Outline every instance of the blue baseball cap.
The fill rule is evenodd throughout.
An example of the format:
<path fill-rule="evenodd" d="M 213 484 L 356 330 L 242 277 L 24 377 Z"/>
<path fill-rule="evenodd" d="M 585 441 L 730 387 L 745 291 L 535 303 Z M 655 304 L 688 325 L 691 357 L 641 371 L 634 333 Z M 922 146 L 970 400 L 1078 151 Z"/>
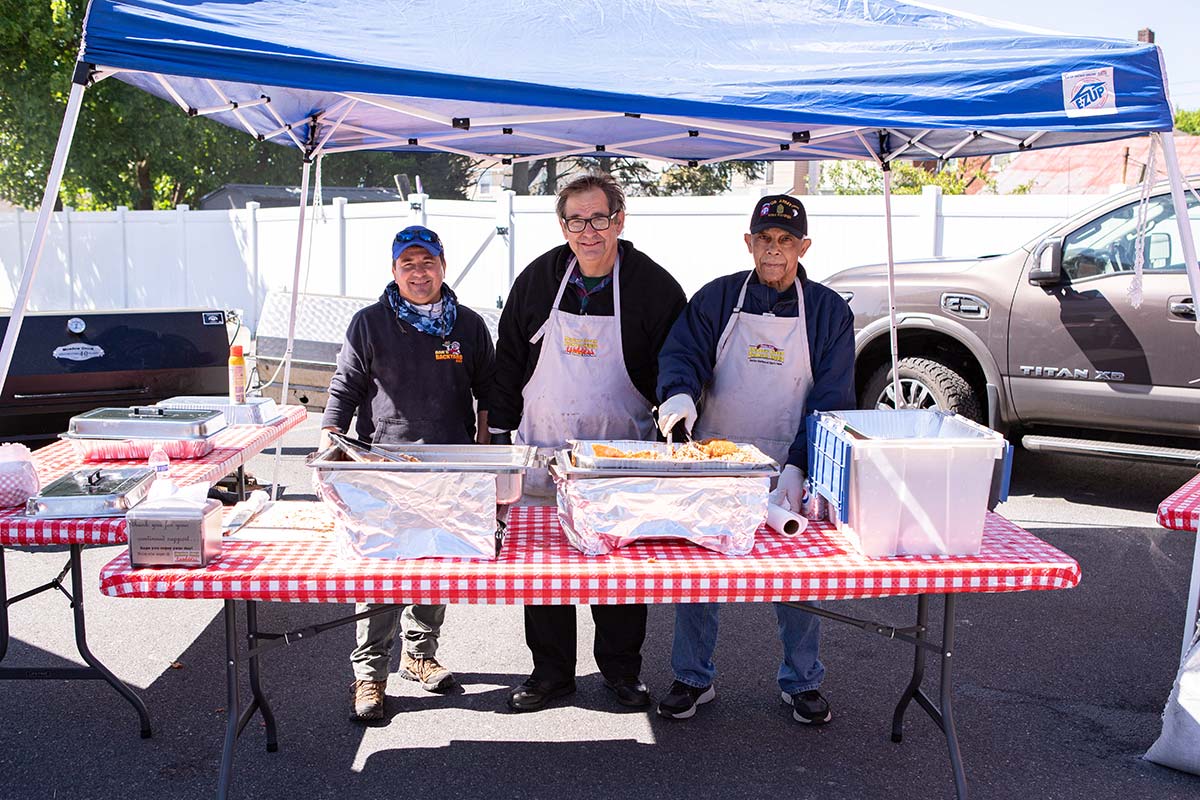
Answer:
<path fill-rule="evenodd" d="M 444 250 L 441 240 L 435 232 L 423 226 L 415 225 L 406 228 L 396 234 L 392 246 L 392 259 L 393 263 L 410 246 L 421 246 L 434 256 L 441 256 Z"/>

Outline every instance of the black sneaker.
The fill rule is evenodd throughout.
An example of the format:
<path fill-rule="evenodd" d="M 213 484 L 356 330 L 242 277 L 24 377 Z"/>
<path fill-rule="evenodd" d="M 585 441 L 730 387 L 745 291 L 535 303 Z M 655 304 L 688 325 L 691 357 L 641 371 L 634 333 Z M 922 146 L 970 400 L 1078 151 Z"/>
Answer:
<path fill-rule="evenodd" d="M 673 719 L 686 719 L 692 717 L 696 712 L 696 706 L 709 702 L 715 698 L 715 691 L 712 685 L 701 688 L 696 688 L 677 680 L 672 685 L 670 691 L 658 704 L 657 713 L 661 716 Z"/>
<path fill-rule="evenodd" d="M 824 696 L 817 690 L 810 690 L 792 694 L 781 692 L 782 701 L 793 708 L 793 717 L 797 722 L 814 725 L 822 725 L 831 721 L 832 715 L 830 705 Z"/>

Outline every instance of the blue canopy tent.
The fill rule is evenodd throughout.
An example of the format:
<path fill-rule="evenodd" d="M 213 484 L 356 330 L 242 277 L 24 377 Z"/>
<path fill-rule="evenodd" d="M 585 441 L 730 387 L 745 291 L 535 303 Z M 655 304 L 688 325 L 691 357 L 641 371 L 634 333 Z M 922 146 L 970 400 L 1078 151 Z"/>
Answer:
<path fill-rule="evenodd" d="M 90 84 L 113 76 L 177 104 L 188 115 L 206 115 L 258 138 L 296 148 L 302 157 L 305 198 L 310 164 L 319 155 L 363 149 L 459 153 L 514 162 L 555 155 L 622 155 L 696 165 L 735 159 L 805 160 L 842 158 L 874 161 L 885 169 L 895 159 L 939 159 L 1047 148 L 1149 134 L 1161 140 L 1193 297 L 1200 301 L 1200 275 L 1172 138 L 1172 116 L 1162 55 L 1155 45 L 1055 33 L 894 0 L 658 0 L 652 3 L 543 0 L 411 0 L 402 4 L 384 0 L 92 0 L 60 139 L 0 356 L 0 375 L 7 375 L 84 92 Z M 1189 605 L 1189 634 L 1200 593 L 1200 566 L 1196 567 Z"/>

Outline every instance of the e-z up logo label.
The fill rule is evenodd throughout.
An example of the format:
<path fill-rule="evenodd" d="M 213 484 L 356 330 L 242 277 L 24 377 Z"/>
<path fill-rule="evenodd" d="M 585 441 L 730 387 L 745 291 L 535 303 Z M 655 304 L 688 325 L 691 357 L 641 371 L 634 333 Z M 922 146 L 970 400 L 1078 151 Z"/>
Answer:
<path fill-rule="evenodd" d="M 768 343 L 752 344 L 748 349 L 748 359 L 750 362 L 767 364 L 777 366 L 783 366 L 785 359 L 785 351 Z"/>
<path fill-rule="evenodd" d="M 456 363 L 462 363 L 463 359 L 460 343 L 456 341 L 446 341 L 440 349 L 435 350 L 434 354 L 437 361 L 452 361 Z"/>
<path fill-rule="evenodd" d="M 598 347 L 598 339 L 577 337 L 564 336 L 563 343 L 564 353 L 578 357 L 593 358 L 597 357 Z"/>
<path fill-rule="evenodd" d="M 1110 115 L 1118 112 L 1114 87 L 1113 68 L 1108 67 L 1062 74 L 1062 83 L 1064 108 L 1068 117 L 1103 115 Z"/>
<path fill-rule="evenodd" d="M 1099 370 L 1092 372 L 1086 369 L 1075 369 L 1047 366 L 1020 366 L 1022 376 L 1042 378 L 1059 378 L 1077 380 L 1089 380 L 1111 382 L 1124 382 L 1125 374 L 1119 371 Z"/>

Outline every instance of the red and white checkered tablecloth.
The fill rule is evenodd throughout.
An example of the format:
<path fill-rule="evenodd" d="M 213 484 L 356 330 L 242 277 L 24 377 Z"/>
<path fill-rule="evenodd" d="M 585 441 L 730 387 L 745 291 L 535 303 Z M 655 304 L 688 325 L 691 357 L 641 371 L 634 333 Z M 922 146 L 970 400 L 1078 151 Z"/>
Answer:
<path fill-rule="evenodd" d="M 828 523 L 816 523 L 798 537 L 786 538 L 765 526 L 759 529 L 755 549 L 745 557 L 730 557 L 680 541 L 642 541 L 603 556 L 589 557 L 570 547 L 551 507 L 513 508 L 501 556 L 495 561 L 459 559 L 379 560 L 340 561 L 335 552 L 332 521 L 319 503 L 277 503 L 247 527 L 258 541 L 227 541 L 219 559 L 202 569 L 162 568 L 132 569 L 124 552 L 101 570 L 101 590 L 106 595 L 124 597 L 239 599 L 286 602 L 391 603 L 553 604 L 801 601 L 877 597 L 926 593 L 997 592 L 1071 588 L 1081 580 L 1077 562 L 999 515 L 988 514 L 981 554 L 970 557 L 929 557 L 865 558 Z M 272 530 L 288 539 L 269 542 Z"/>
<path fill-rule="evenodd" d="M 1158 507 L 1157 520 L 1160 525 L 1168 529 L 1195 532 L 1200 528 L 1200 475 L 1197 475 L 1163 501 Z"/>
<path fill-rule="evenodd" d="M 299 406 L 283 406 L 281 418 L 267 425 L 237 425 L 228 427 L 214 435 L 214 449 L 201 458 L 173 461 L 170 466 L 171 477 L 179 485 L 216 482 L 248 461 L 307 418 L 306 408 Z M 64 519 L 38 519 L 25 516 L 23 507 L 0 509 L 0 546 L 12 546 L 82 544 L 91 545 L 121 544 L 126 542 L 124 517 Z M 34 451 L 33 458 L 42 486 L 75 469 L 89 467 L 142 466 L 144 461 L 114 461 L 84 464 L 67 441 L 60 441 Z"/>

